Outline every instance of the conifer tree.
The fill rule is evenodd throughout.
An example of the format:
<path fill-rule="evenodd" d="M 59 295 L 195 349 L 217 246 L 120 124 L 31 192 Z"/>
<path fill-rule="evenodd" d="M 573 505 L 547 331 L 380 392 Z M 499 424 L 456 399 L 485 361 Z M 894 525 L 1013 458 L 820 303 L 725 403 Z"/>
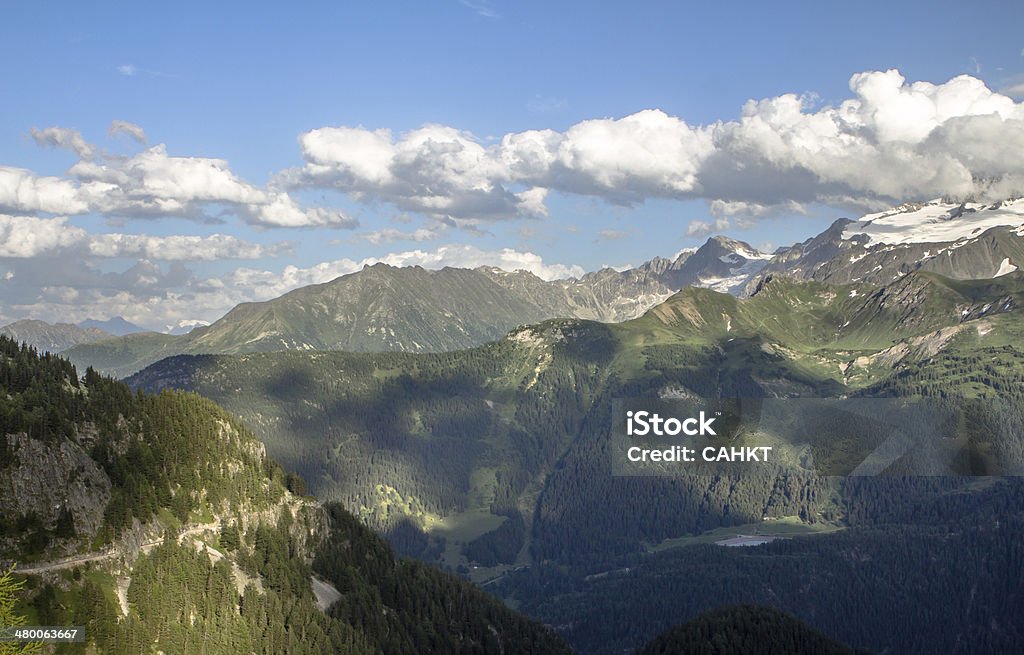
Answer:
<path fill-rule="evenodd" d="M 15 611 L 15 606 L 18 594 L 25 585 L 24 580 L 14 580 L 13 567 L 0 575 L 0 627 L 6 628 L 24 626 L 26 619 Z M 33 643 L 0 642 L 0 655 L 22 655 L 41 652 L 41 644 Z"/>

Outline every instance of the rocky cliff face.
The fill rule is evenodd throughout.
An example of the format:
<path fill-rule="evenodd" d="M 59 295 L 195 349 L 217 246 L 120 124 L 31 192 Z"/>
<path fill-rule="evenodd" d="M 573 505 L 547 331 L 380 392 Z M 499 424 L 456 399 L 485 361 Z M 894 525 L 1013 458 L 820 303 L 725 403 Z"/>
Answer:
<path fill-rule="evenodd" d="M 71 512 L 75 536 L 60 539 L 55 545 L 58 552 L 73 550 L 78 543 L 88 543 L 97 533 L 103 521 L 103 512 L 111 495 L 111 484 L 106 474 L 87 453 L 81 442 L 62 438 L 52 443 L 33 439 L 24 434 L 0 435 L 7 441 L 11 457 L 6 466 L 0 467 L 0 515 L 15 521 L 30 521 L 54 532 L 64 512 Z"/>

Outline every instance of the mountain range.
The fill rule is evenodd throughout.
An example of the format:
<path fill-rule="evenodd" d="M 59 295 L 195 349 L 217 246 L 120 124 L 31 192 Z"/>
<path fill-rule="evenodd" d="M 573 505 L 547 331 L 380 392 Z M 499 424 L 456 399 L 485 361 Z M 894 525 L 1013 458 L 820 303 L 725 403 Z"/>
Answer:
<path fill-rule="evenodd" d="M 343 350 L 357 352 L 440 352 L 475 346 L 501 338 L 514 327 L 557 317 L 573 317 L 614 323 L 638 316 L 682 287 L 694 285 L 734 290 L 768 259 L 747 244 L 716 236 L 695 251 L 683 251 L 671 259 L 657 258 L 636 268 L 620 271 L 605 269 L 575 279 L 546 281 L 524 270 L 510 272 L 495 268 L 425 270 L 419 267 L 398 268 L 379 263 L 326 283 L 299 288 L 271 301 L 240 304 L 210 326 L 200 326 L 181 336 L 145 333 L 81 344 L 66 351 L 67 356 L 81 368 L 91 366 L 111 375 L 126 376 L 164 357 L 176 354 L 225 354 L 287 350 Z"/>
<path fill-rule="evenodd" d="M 590 414 L 619 386 L 657 395 L 675 387 L 693 395 L 845 395 L 882 383 L 904 366 L 948 352 L 1001 346 L 1023 334 L 1018 315 L 1024 304 L 1024 273 L 1016 272 L 992 280 L 960 281 L 918 271 L 880 288 L 861 283 L 841 286 L 768 277 L 751 297 L 743 298 L 695 287 L 686 288 L 635 320 L 612 324 L 560 318 L 513 330 L 505 338 L 475 349 L 436 354 L 318 352 L 292 351 L 220 356 L 175 356 L 152 365 L 126 380 L 134 387 L 155 391 L 165 388 L 192 389 L 225 405 L 251 424 L 276 458 L 303 475 L 316 495 L 341 501 L 379 527 L 387 527 L 407 514 L 421 525 L 472 506 L 487 507 L 497 499 L 519 505 L 538 490 L 525 480 L 547 480 Z M 432 486 L 437 470 L 457 477 L 450 489 Z M 480 475 L 496 461 L 506 462 L 506 475 Z M 403 513 L 391 505 L 391 491 L 407 510 Z M 381 491 L 380 479 L 387 479 L 394 490 Z M 366 456 L 353 459 L 343 455 L 353 451 Z M 389 454 L 378 461 L 373 453 Z"/>
<path fill-rule="evenodd" d="M 838 284 L 861 283 L 884 285 L 916 270 L 935 272 L 953 279 L 986 279 L 1013 272 L 1024 258 L 1024 200 L 1014 199 L 990 204 L 938 201 L 911 203 L 853 220 L 841 219 L 819 235 L 769 255 L 731 238 L 713 237 L 697 250 L 682 251 L 670 259 L 659 257 L 627 270 L 602 269 L 575 279 L 545 281 L 526 271 L 509 272 L 494 268 L 426 270 L 418 267 L 398 268 L 378 264 L 322 284 L 302 287 L 270 301 L 240 304 L 211 325 L 190 324 L 169 334 L 140 332 L 114 337 L 35 322 L 18 322 L 5 328 L 7 334 L 47 350 L 63 352 L 81 368 L 89 367 L 124 378 L 161 358 L 177 354 L 226 354 L 283 350 L 343 350 L 357 352 L 438 352 L 471 347 L 498 339 L 514 327 L 560 316 L 616 323 L 635 318 L 677 291 L 690 286 L 709 288 L 739 296 L 751 295 L 767 277 L 787 277 Z"/>

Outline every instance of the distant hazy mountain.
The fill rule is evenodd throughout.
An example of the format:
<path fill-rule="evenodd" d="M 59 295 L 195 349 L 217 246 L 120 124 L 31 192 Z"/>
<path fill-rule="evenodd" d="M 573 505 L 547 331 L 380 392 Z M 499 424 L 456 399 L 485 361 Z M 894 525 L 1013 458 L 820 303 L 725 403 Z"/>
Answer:
<path fill-rule="evenodd" d="M 768 259 L 745 243 L 716 236 L 695 252 L 683 251 L 672 260 L 659 258 L 627 271 L 604 269 L 575 279 L 546 281 L 524 270 L 510 272 L 495 268 L 425 270 L 419 267 L 399 268 L 378 264 L 322 284 L 304 287 L 267 302 L 240 304 L 212 325 L 197 327 L 184 336 L 139 334 L 73 349 L 67 355 L 80 367 L 91 365 L 112 375 L 126 376 L 162 358 L 174 354 L 226 354 L 288 350 L 342 350 L 358 352 L 439 352 L 466 348 L 498 339 L 517 326 L 563 316 L 618 323 L 641 315 L 680 288 L 692 285 L 735 291 Z"/>
<path fill-rule="evenodd" d="M 133 333 L 144 332 L 146 329 L 132 323 L 119 316 L 103 321 L 92 319 L 88 319 L 78 323 L 79 327 L 88 328 L 97 328 L 116 336 L 121 336 Z"/>
<path fill-rule="evenodd" d="M 746 286 L 747 293 L 756 288 L 759 279 L 769 275 L 842 284 L 853 282 L 886 284 L 914 270 L 934 272 L 955 279 L 987 279 L 1016 271 L 1024 262 L 1024 198 L 989 204 L 948 202 L 940 200 L 923 203 L 910 203 L 882 212 L 867 215 L 856 221 L 841 219 L 817 236 L 778 253 Z"/>
<path fill-rule="evenodd" d="M 7 336 L 16 341 L 28 343 L 41 351 L 60 352 L 76 345 L 90 343 L 112 337 L 112 334 L 96 327 L 84 327 L 66 323 L 51 324 L 40 320 L 20 320 L 0 328 L 0 334 Z"/>

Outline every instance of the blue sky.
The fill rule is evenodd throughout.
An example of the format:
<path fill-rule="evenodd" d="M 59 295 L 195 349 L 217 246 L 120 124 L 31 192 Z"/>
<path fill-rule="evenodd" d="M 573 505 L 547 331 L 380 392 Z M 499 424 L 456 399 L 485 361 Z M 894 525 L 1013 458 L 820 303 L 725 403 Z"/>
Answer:
<path fill-rule="evenodd" d="M 183 319 L 214 320 L 233 305 L 352 270 L 369 258 L 425 265 L 523 265 L 547 277 L 666 256 L 721 232 L 763 247 L 785 245 L 811 236 L 840 216 L 935 194 L 1013 193 L 1020 166 L 961 157 L 964 117 L 998 116 L 1000 123 L 970 122 L 970 143 L 994 153 L 1024 118 L 1024 10 L 1019 3 L 561 3 L 455 1 L 273 4 L 265 3 L 4 3 L 0 8 L 0 51 L 6 64 L 0 87 L 0 167 L 8 167 L 7 187 L 0 177 L 0 239 L 0 320 L 122 315 L 156 329 Z M 529 147 L 501 138 L 526 134 Z"/>

